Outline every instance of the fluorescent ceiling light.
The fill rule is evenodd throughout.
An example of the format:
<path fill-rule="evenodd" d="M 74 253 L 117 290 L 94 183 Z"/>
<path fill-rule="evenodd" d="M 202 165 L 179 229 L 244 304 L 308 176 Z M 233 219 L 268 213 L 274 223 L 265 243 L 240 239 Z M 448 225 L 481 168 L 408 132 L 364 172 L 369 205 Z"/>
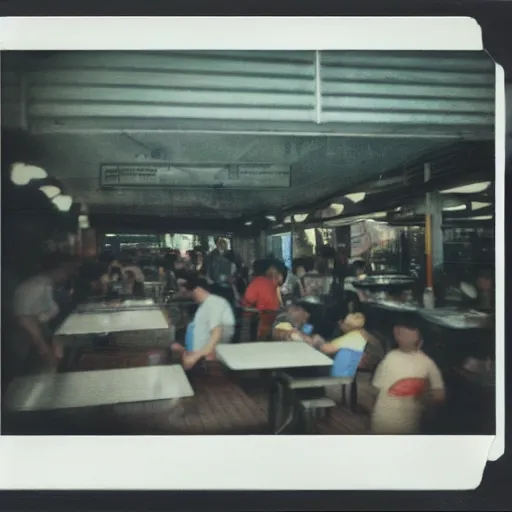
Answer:
<path fill-rule="evenodd" d="M 276 221 L 276 217 L 274 216 L 269 215 L 265 217 L 267 218 L 266 219 L 272 222 L 275 222 Z"/>
<path fill-rule="evenodd" d="M 46 179 L 48 175 L 46 171 L 40 167 L 35 166 L 31 165 L 27 165 L 23 163 L 14 163 L 11 167 L 11 181 L 16 185 L 24 185 L 28 184 L 32 180 Z"/>
<path fill-rule="evenodd" d="M 461 204 L 459 205 L 443 207 L 443 211 L 450 212 L 457 211 L 461 211 L 466 209 L 466 205 L 465 204 Z"/>
<path fill-rule="evenodd" d="M 471 208 L 473 211 L 481 209 L 488 207 L 492 205 L 492 204 L 493 203 L 472 201 L 471 204 Z"/>
<path fill-rule="evenodd" d="M 105 237 L 109 237 L 110 238 L 115 237 L 118 235 L 114 234 L 106 234 Z"/>
<path fill-rule="evenodd" d="M 494 219 L 492 215 L 482 215 L 484 216 L 479 216 L 469 217 L 465 219 L 458 219 L 460 220 L 477 221 L 490 220 Z"/>
<path fill-rule="evenodd" d="M 441 191 L 442 194 L 462 194 L 479 193 L 485 191 L 491 184 L 491 182 L 477 182 L 479 183 L 474 183 L 467 185 L 462 186 L 444 190 Z"/>
<path fill-rule="evenodd" d="M 364 192 L 360 192 L 358 193 L 354 193 L 345 195 L 344 197 L 348 199 L 354 203 L 358 203 L 364 200 L 366 196 L 366 193 Z"/>
<path fill-rule="evenodd" d="M 52 199 L 52 201 L 55 205 L 60 211 L 67 212 L 71 208 L 72 204 L 73 201 L 71 196 L 67 195 L 59 195 Z"/>
<path fill-rule="evenodd" d="M 87 215 L 79 215 L 78 220 L 80 230 L 81 229 L 88 229 L 90 226 L 89 220 Z"/>
<path fill-rule="evenodd" d="M 45 194 L 47 198 L 52 199 L 58 195 L 61 194 L 61 190 L 57 186 L 51 185 L 46 185 L 39 188 L 39 190 Z"/>
<path fill-rule="evenodd" d="M 293 216 L 295 222 L 300 223 L 304 221 L 308 216 L 308 214 L 297 214 Z"/>
<path fill-rule="evenodd" d="M 251 226 L 252 225 L 252 221 L 248 221 L 243 225 L 247 226 Z"/>
<path fill-rule="evenodd" d="M 284 224 L 288 224 L 291 223 L 291 217 L 289 216 L 284 219 Z"/>

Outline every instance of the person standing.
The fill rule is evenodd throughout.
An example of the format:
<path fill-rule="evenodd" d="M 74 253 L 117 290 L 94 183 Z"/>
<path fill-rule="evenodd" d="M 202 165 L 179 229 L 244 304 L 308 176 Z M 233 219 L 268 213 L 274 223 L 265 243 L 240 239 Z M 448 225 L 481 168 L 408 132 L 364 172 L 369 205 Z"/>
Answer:
<path fill-rule="evenodd" d="M 52 259 L 43 266 L 43 272 L 23 282 L 16 290 L 13 305 L 13 312 L 17 326 L 17 334 L 7 345 L 9 356 L 12 360 L 12 370 L 15 376 L 22 375 L 26 373 L 37 373 L 47 370 L 54 370 L 63 356 L 62 347 L 55 343 L 52 338 L 52 332 L 49 326 L 50 322 L 59 314 L 60 309 L 54 299 L 54 293 L 56 288 L 67 280 L 74 269 L 75 261 Z"/>
<path fill-rule="evenodd" d="M 225 239 L 219 237 L 216 241 L 216 249 L 213 250 L 208 257 L 207 266 L 207 277 L 209 281 L 213 286 L 212 291 L 216 294 L 223 297 L 231 303 L 234 303 L 234 298 L 233 287 L 237 268 L 233 259 L 230 255 L 227 248 L 227 243 Z"/>

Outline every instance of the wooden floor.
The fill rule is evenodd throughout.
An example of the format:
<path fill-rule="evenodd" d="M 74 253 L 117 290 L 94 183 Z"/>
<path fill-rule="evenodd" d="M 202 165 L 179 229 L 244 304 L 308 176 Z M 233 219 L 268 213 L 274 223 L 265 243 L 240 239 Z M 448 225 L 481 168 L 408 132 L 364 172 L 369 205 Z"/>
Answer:
<path fill-rule="evenodd" d="M 181 400 L 150 404 L 131 404 L 115 407 L 109 417 L 110 428 L 127 434 L 168 435 L 261 435 L 267 433 L 267 416 L 268 398 L 263 389 L 244 390 L 243 386 L 227 377 L 204 377 L 191 380 L 196 393 L 194 397 Z M 362 410 L 357 413 L 352 412 L 349 408 L 340 404 L 332 410 L 326 419 L 316 421 L 316 433 L 328 435 L 356 435 L 369 433 L 369 415 Z M 336 392 L 330 392 L 334 399 Z"/>
<path fill-rule="evenodd" d="M 195 397 L 178 400 L 152 403 L 119 405 L 111 408 L 104 414 L 101 422 L 109 424 L 109 433 L 119 432 L 123 434 L 170 435 L 261 435 L 267 433 L 268 397 L 264 382 L 258 378 L 227 374 L 220 366 L 212 366 L 208 373 L 189 377 L 195 392 Z M 315 430 L 317 434 L 336 435 L 341 434 L 347 435 L 368 434 L 370 425 L 369 416 L 365 411 L 368 407 L 370 394 L 367 389 L 370 381 L 362 375 L 359 392 L 359 403 L 362 410 L 355 414 L 347 407 L 340 404 L 342 395 L 340 387 L 328 391 L 328 395 L 341 405 L 332 409 L 326 419 L 316 421 Z M 123 361 L 122 366 L 126 367 L 127 363 Z"/>
<path fill-rule="evenodd" d="M 268 433 L 268 394 L 265 382 L 257 376 L 245 374 L 230 374 L 219 364 L 213 364 L 206 373 L 189 376 L 196 395 L 191 398 L 144 403 L 127 404 L 43 413 L 31 413 L 13 424 L 7 433 L 24 435 L 61 435 L 65 434 L 86 435 L 260 435 Z M 361 409 L 357 414 L 341 404 L 331 410 L 327 418 L 316 421 L 314 430 L 316 434 L 335 435 L 349 435 L 366 434 L 369 430 L 369 415 L 363 410 L 368 408 L 368 393 L 364 374 L 359 385 L 359 402 Z M 122 353 L 118 351 L 112 354 L 104 353 L 81 354 L 66 371 L 76 371 L 143 366 L 148 364 L 147 353 Z M 341 389 L 328 390 L 328 395 L 337 402 L 341 402 Z"/>

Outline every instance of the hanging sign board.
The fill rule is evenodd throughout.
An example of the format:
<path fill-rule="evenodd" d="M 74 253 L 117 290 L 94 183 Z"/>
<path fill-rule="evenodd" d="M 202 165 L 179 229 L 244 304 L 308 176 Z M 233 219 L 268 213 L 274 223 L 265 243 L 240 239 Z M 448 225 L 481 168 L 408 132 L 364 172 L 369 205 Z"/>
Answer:
<path fill-rule="evenodd" d="M 221 187 L 233 189 L 265 189 L 290 188 L 291 170 L 288 164 L 263 164 L 203 165 L 202 166 L 170 164 L 103 164 L 100 169 L 100 186 L 106 188 L 133 187 L 141 188 L 152 187 L 202 188 L 209 187 Z"/>

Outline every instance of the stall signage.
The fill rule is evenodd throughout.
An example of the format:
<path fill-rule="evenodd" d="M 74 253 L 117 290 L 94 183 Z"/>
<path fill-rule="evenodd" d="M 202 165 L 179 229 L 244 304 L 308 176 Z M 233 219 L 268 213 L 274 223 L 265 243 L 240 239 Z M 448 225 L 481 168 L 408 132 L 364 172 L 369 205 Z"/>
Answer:
<path fill-rule="evenodd" d="M 103 164 L 100 169 L 100 186 L 108 188 L 129 187 L 178 187 L 192 188 L 199 187 L 221 187 L 239 189 L 257 189 L 290 188 L 291 170 L 288 164 L 263 164 L 204 165 L 166 164 Z"/>

